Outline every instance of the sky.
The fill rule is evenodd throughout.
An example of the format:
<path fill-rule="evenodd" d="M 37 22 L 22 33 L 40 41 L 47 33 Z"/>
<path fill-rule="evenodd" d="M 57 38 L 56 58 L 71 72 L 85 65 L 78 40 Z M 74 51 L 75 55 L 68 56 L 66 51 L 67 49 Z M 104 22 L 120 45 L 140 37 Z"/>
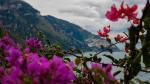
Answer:
<path fill-rule="evenodd" d="M 25 1 L 32 5 L 35 8 L 40 11 L 42 15 L 51 15 L 56 17 L 62 19 L 69 21 L 76 24 L 89 31 L 95 34 L 96 34 L 97 30 L 101 29 L 105 26 L 111 25 L 111 35 L 112 37 L 119 33 L 127 31 L 127 27 L 128 29 L 130 27 L 130 23 L 125 19 L 124 20 L 120 19 L 120 20 L 116 22 L 112 22 L 108 20 L 105 16 L 106 11 L 109 10 L 112 4 L 116 4 L 118 8 L 122 1 L 123 1 L 131 6 L 135 4 L 138 4 L 139 6 L 138 10 L 135 12 L 138 12 L 138 17 L 141 17 L 142 14 L 141 9 L 145 6 L 146 0 L 23 0 Z"/>

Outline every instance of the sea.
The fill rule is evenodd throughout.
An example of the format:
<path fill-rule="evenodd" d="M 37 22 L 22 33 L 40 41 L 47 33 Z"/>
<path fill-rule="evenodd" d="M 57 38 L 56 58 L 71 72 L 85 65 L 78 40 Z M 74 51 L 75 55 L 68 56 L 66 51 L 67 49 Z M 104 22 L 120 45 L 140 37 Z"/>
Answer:
<path fill-rule="evenodd" d="M 113 56 L 115 58 L 119 60 L 119 59 L 124 58 L 126 53 L 124 52 L 113 52 L 112 54 L 108 52 L 104 52 L 100 54 L 97 56 L 102 58 L 101 63 L 107 63 L 105 64 L 110 63 L 112 63 L 112 61 L 108 58 L 102 55 L 104 55 L 104 54 Z M 139 79 L 143 81 L 148 81 L 150 84 L 150 73 L 143 72 L 139 72 L 138 75 L 133 79 Z M 115 66 L 113 66 L 112 73 L 114 73 L 119 70 L 122 71 L 121 73 L 116 76 L 114 77 L 119 80 L 122 79 L 123 79 L 124 76 L 123 71 L 125 69 Z M 89 57 L 92 55 L 93 55 L 97 52 L 86 52 L 82 55 Z M 71 55 L 70 55 L 66 57 L 70 58 L 72 61 L 74 61 L 76 57 Z M 144 67 L 145 67 L 144 63 L 141 62 L 141 66 Z M 88 63 L 87 64 L 90 68 L 90 63 Z M 136 84 L 138 84 L 137 82 Z"/>

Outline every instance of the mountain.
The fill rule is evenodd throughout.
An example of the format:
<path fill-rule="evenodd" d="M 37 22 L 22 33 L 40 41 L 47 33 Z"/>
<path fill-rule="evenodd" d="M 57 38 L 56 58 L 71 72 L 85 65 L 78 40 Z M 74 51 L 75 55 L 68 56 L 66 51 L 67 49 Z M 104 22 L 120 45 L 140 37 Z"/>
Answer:
<path fill-rule="evenodd" d="M 68 22 L 64 20 L 59 19 L 52 16 L 41 16 L 39 11 L 38 11 L 31 6 L 27 3 L 21 0 L 0 0 L 0 22 L 2 22 L 5 27 L 10 31 L 13 37 L 15 37 L 16 41 L 21 42 L 25 40 L 22 40 L 31 37 L 35 37 L 37 36 L 37 32 L 41 31 L 51 42 L 52 43 L 59 43 L 62 47 L 64 49 L 74 48 L 79 49 L 86 51 L 96 49 L 99 47 L 91 45 L 91 42 L 92 44 L 94 39 L 94 42 L 98 40 L 101 41 L 101 38 L 96 36 L 76 25 L 72 23 Z M 104 43 L 106 44 L 106 40 Z M 90 43 L 90 47 L 89 45 Z"/>
<path fill-rule="evenodd" d="M 48 15 L 49 16 L 44 16 L 47 21 L 52 25 L 53 28 L 54 26 L 55 31 L 60 32 L 62 32 L 76 39 L 76 40 L 83 41 L 81 42 L 86 41 L 84 40 L 92 37 L 96 37 L 95 38 L 98 36 L 92 34 L 89 32 L 85 30 L 79 26 L 75 24 L 69 22 L 61 19 L 59 19 L 55 17 Z"/>
<path fill-rule="evenodd" d="M 84 43 L 84 45 L 88 45 L 87 40 L 90 39 L 101 39 L 101 38 L 95 35 L 94 35 L 91 33 L 85 30 L 79 26 L 75 24 L 69 22 L 61 19 L 59 19 L 55 17 L 48 15 L 49 16 L 44 16 L 45 19 L 51 24 L 55 31 L 57 31 L 57 32 L 65 34 L 67 37 L 70 37 L 70 39 L 74 40 L 72 41 L 74 45 L 76 42 L 80 43 Z M 81 46 L 82 45 L 78 46 L 81 47 Z"/>

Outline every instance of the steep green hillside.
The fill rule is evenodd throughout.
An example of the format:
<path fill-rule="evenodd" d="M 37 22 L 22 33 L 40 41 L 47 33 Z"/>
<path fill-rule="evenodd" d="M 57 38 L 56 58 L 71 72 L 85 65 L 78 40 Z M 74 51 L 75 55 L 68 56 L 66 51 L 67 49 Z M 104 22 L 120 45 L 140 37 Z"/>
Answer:
<path fill-rule="evenodd" d="M 50 16 L 41 16 L 39 11 L 38 11 L 31 6 L 27 3 L 21 0 L 0 0 L 0 22 L 2 22 L 7 29 L 11 32 L 12 36 L 15 37 L 16 41 L 21 42 L 25 39 L 31 37 L 35 37 L 37 36 L 37 32 L 42 31 L 47 38 L 52 42 L 50 43 L 59 43 L 65 49 L 73 48 L 85 50 L 89 50 L 93 49 L 93 47 L 89 47 L 87 42 L 87 38 L 88 40 L 92 39 L 96 39 L 98 38 L 101 40 L 100 38 L 96 36 L 76 25 L 60 19 Z"/>

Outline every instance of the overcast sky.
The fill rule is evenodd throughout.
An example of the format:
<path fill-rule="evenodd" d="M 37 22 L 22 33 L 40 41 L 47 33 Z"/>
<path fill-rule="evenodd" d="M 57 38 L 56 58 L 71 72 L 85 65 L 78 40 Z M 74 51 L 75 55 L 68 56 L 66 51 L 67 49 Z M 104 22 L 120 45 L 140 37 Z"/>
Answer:
<path fill-rule="evenodd" d="M 93 33 L 97 33 L 95 32 L 98 31 L 96 30 L 104 28 L 102 27 L 106 25 L 111 25 L 111 28 L 112 32 L 111 32 L 113 35 L 119 32 L 127 31 L 126 30 L 128 26 L 129 28 L 130 24 L 129 22 L 128 24 L 126 20 L 120 20 L 117 22 L 111 22 L 105 18 L 105 14 L 108 9 L 110 9 L 111 5 L 114 3 L 118 6 L 120 5 L 121 1 L 125 1 L 125 3 L 127 3 L 131 5 L 135 4 L 139 4 L 139 9 L 137 12 L 140 14 L 138 15 L 140 18 L 141 14 L 141 11 L 140 11 L 144 6 L 144 5 L 146 2 L 146 0 L 25 0 L 25 1 L 30 3 L 33 7 L 40 11 L 42 15 L 51 15 L 56 17 L 59 18 L 69 21 L 76 24 Z"/>

